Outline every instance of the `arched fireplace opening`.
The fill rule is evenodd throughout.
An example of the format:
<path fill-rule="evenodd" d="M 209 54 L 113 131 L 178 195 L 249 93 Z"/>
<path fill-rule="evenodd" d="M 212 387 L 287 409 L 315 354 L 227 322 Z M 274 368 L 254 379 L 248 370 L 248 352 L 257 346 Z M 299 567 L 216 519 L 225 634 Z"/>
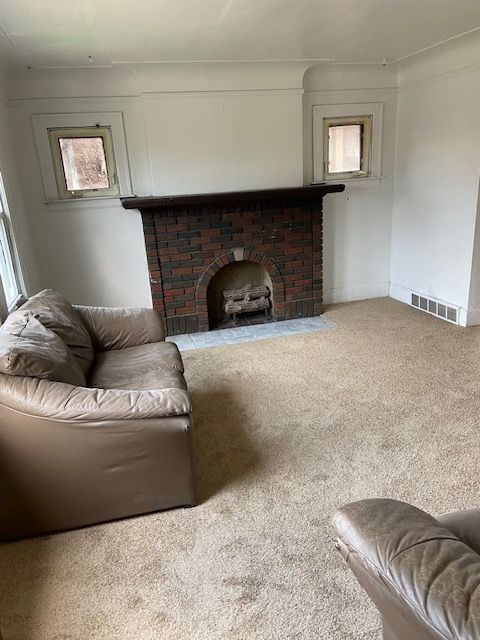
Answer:
<path fill-rule="evenodd" d="M 272 280 L 267 270 L 260 264 L 247 260 L 240 260 L 228 264 L 222 267 L 211 279 L 207 290 L 207 301 L 209 325 L 209 329 L 227 328 L 237 326 L 262 323 L 271 321 L 274 306 Z"/>

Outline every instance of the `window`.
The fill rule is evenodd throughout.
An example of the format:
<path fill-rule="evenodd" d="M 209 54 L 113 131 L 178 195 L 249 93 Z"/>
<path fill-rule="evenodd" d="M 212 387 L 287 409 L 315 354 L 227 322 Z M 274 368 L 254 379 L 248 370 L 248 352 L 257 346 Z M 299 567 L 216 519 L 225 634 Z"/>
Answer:
<path fill-rule="evenodd" d="M 0 277 L 5 305 L 1 304 L 1 307 L 6 306 L 5 311 L 12 308 L 20 295 L 21 291 L 17 275 L 13 251 L 13 244 L 10 229 L 10 222 L 3 181 L 0 174 Z"/>
<path fill-rule="evenodd" d="M 365 181 L 368 185 L 368 178 L 381 178 L 381 140 L 383 107 L 382 103 L 360 103 L 358 104 L 328 105 L 313 105 L 313 182 L 335 181 L 344 182 L 350 180 L 359 183 Z"/>
<path fill-rule="evenodd" d="M 323 118 L 324 130 L 323 134 L 324 150 L 324 179 L 362 177 L 370 176 L 371 128 L 372 116 L 367 116 L 352 118 L 348 117 L 338 118 Z"/>
<path fill-rule="evenodd" d="M 49 128 L 48 131 L 59 198 L 95 197 L 107 195 L 111 196 L 119 194 L 119 189 L 116 170 L 111 131 L 110 127 L 98 127 L 56 128 Z"/>
<path fill-rule="evenodd" d="M 123 112 L 88 112 L 90 113 L 52 114 L 36 114 L 32 116 L 33 126 L 47 204 L 60 203 L 69 207 L 86 200 L 88 204 L 94 198 L 112 198 L 131 195 L 132 191 Z"/>

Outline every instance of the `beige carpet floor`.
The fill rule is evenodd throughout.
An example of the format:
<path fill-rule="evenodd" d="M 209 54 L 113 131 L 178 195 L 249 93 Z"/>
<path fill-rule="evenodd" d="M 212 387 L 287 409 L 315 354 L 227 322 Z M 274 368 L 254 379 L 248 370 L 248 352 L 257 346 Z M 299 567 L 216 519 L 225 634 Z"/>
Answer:
<path fill-rule="evenodd" d="M 329 331 L 188 352 L 184 358 L 197 418 L 199 505 L 39 539 L 4 545 L 0 549 L 0 624 L 6 640 L 280 640 L 284 639 L 379 640 L 381 631 L 377 614 L 334 549 L 329 519 L 336 506 L 363 497 L 386 496 L 409 501 L 435 514 L 480 504 L 480 329 L 460 329 L 386 298 L 332 307 L 325 314 L 338 325 Z"/>

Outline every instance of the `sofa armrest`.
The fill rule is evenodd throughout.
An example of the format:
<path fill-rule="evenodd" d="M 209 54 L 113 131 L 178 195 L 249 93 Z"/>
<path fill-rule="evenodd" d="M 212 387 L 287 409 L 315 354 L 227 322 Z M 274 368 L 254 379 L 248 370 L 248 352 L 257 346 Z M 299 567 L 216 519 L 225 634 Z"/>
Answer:
<path fill-rule="evenodd" d="M 185 389 L 169 388 L 148 391 L 87 388 L 41 379 L 0 374 L 0 404 L 14 410 L 23 412 L 30 415 L 55 419 L 82 422 L 89 421 L 120 420 L 171 417 L 191 414 L 192 407 L 189 394 Z"/>
<path fill-rule="evenodd" d="M 424 512 L 410 505 L 393 500 L 377 499 L 357 502 L 342 507 L 333 515 L 333 525 L 338 536 L 338 546 L 344 558 L 381 612 L 388 627 L 401 629 L 398 636 L 403 638 L 408 630 L 409 637 L 436 638 L 474 640 L 480 638 L 480 556 L 456 537 L 449 529 Z"/>
<path fill-rule="evenodd" d="M 86 327 L 94 343 L 96 351 L 102 351 L 115 350 L 150 343 L 163 341 L 165 337 L 164 325 L 161 317 L 156 310 L 144 308 L 119 308 L 84 306 L 76 305 L 75 307 Z"/>

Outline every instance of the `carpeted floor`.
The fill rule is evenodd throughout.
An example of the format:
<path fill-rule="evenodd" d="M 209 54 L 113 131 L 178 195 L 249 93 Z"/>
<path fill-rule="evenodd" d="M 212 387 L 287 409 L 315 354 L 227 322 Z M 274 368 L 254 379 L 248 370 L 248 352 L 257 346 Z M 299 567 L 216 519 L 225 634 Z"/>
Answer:
<path fill-rule="evenodd" d="M 378 640 L 381 632 L 377 614 L 334 549 L 329 519 L 336 506 L 362 497 L 386 496 L 409 501 L 433 513 L 479 505 L 480 385 L 480 329 L 457 328 L 387 298 L 332 307 L 325 313 L 338 327 L 329 331 L 187 352 L 184 361 L 196 408 L 200 505 L 194 508 L 177 510 L 0 547 L 0 624 L 6 640 L 278 640 L 286 639 Z"/>

